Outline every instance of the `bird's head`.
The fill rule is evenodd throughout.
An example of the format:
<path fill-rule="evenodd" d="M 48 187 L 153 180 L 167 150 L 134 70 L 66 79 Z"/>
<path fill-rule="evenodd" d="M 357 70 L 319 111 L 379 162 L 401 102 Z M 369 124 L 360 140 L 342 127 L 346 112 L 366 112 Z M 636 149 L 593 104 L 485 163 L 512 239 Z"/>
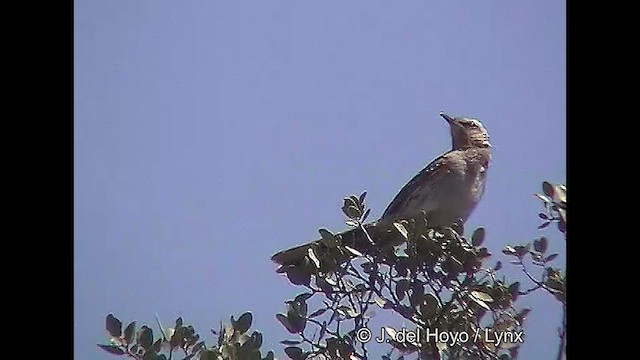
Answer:
<path fill-rule="evenodd" d="M 488 133 L 486 129 L 479 120 L 473 118 L 457 117 L 452 117 L 440 111 L 439 115 L 445 119 L 449 123 L 452 137 L 452 147 L 454 150 L 472 147 L 483 148 L 491 147 Z"/>

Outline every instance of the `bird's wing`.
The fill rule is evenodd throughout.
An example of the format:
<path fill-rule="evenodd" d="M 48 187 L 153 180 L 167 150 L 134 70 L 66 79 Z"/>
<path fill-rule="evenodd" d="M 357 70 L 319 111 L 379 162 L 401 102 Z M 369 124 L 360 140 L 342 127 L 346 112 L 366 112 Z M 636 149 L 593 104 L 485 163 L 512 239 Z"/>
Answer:
<path fill-rule="evenodd" d="M 402 216 L 403 210 L 407 208 L 407 204 L 412 201 L 418 196 L 424 196 L 423 192 L 418 190 L 420 187 L 429 187 L 438 183 L 440 179 L 444 177 L 450 170 L 448 165 L 450 161 L 450 157 L 451 151 L 439 156 L 426 166 L 403 187 L 387 207 L 381 218 L 394 218 L 399 215 Z M 424 191 L 431 191 L 428 188 Z M 427 208 L 425 211 L 432 210 Z"/>

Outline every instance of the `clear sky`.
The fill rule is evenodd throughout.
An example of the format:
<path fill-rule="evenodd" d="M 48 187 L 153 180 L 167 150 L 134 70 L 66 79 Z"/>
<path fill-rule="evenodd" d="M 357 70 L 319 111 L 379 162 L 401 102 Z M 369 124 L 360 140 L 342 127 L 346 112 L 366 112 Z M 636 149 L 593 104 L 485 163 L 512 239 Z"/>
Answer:
<path fill-rule="evenodd" d="M 292 1 L 245 1 L 75 0 L 75 161 L 74 348 L 77 359 L 113 359 L 94 345 L 107 340 L 103 318 L 111 311 L 125 321 L 153 322 L 156 312 L 167 325 L 180 315 L 202 334 L 211 341 L 210 329 L 229 316 L 249 310 L 254 313 L 254 328 L 264 333 L 265 349 L 274 349 L 280 358 L 286 358 L 278 341 L 290 338 L 274 316 L 284 310 L 284 302 L 302 291 L 275 272 L 269 257 L 278 250 L 315 239 L 320 226 L 336 231 L 346 228 L 340 208 L 343 196 L 367 190 L 373 218 L 379 216 L 398 190 L 424 165 L 451 146 L 448 130 L 438 111 L 480 118 L 489 130 L 494 150 L 485 196 L 467 224 L 467 230 L 482 224 L 488 230 L 486 243 L 496 260 L 504 260 L 507 276 L 522 277 L 500 252 L 504 245 L 529 241 L 543 234 L 549 235 L 552 249 L 562 253 L 557 264 L 564 265 L 564 242 L 555 230 L 537 230 L 540 203 L 533 196 L 542 181 L 565 182 L 566 7 L 563 1 L 548 0 L 510 1 Z M 534 308 L 526 324 L 528 343 L 522 348 L 521 359 L 552 358 L 558 342 L 556 328 L 560 321 L 559 303 L 542 292 L 518 302 Z"/>

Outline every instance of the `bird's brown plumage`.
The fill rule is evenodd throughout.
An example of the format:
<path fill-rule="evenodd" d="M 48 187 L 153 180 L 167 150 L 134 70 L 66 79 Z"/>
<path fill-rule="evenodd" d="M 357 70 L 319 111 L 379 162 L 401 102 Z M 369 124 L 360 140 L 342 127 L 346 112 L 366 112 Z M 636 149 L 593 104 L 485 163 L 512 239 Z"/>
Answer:
<path fill-rule="evenodd" d="M 388 235 L 388 230 L 383 230 L 381 223 L 390 223 L 397 219 L 406 219 L 420 215 L 423 211 L 426 212 L 428 224 L 433 227 L 445 227 L 457 222 L 465 222 L 473 211 L 483 195 L 491 156 L 491 147 L 488 134 L 483 125 L 476 119 L 459 117 L 453 118 L 445 114 L 439 113 L 449 123 L 452 137 L 452 149 L 436 158 L 427 165 L 404 186 L 390 203 L 379 220 L 365 225 L 372 238 Z M 276 253 L 271 259 L 281 265 L 298 264 L 307 254 L 307 250 L 314 244 L 319 244 L 319 240 Z M 339 234 L 344 242 L 360 250 L 369 245 L 369 241 L 360 229 L 352 229 Z"/>

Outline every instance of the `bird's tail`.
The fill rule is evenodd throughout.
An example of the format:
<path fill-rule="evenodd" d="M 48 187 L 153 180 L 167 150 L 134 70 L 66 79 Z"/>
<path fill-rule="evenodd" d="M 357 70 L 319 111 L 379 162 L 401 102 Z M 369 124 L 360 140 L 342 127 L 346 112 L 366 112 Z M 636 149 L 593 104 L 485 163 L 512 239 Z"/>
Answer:
<path fill-rule="evenodd" d="M 354 228 L 334 235 L 340 238 L 341 245 L 346 245 L 362 253 L 370 253 L 372 245 L 370 238 L 375 241 L 376 247 L 383 243 L 378 241 L 382 239 L 384 243 L 389 243 L 388 236 L 390 232 L 389 228 L 381 226 L 381 224 L 375 222 L 363 225 L 367 234 L 360 228 Z M 323 247 L 323 240 L 318 240 L 281 251 L 272 256 L 271 260 L 282 266 L 293 265 L 299 265 L 303 263 L 304 259 L 308 254 L 308 250 L 311 248 Z M 397 238 L 398 233 L 394 233 L 393 237 Z M 347 261 L 348 257 L 342 260 Z"/>
<path fill-rule="evenodd" d="M 315 245 L 319 244 L 321 240 L 317 240 L 312 242 L 311 242 L 278 252 L 271 257 L 271 260 L 280 265 L 292 265 L 301 263 L 303 259 L 308 253 L 308 249 L 312 248 Z"/>

